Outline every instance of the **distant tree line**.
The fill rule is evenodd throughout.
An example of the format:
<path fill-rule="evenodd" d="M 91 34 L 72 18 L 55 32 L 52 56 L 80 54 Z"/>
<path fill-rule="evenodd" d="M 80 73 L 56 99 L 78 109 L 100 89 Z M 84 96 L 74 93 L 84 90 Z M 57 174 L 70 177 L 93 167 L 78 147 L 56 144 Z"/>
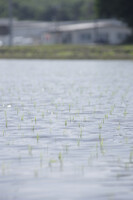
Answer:
<path fill-rule="evenodd" d="M 24 19 L 33 20 L 54 21 L 58 21 L 63 20 L 61 21 L 72 20 L 86 20 L 98 18 L 117 18 L 122 20 L 129 24 L 130 27 L 133 27 L 133 0 L 12 0 L 13 4 L 13 16 L 21 20 L 26 20 Z M 0 0 L 0 17 L 8 17 L 8 4 L 9 0 Z"/>
<path fill-rule="evenodd" d="M 101 18 L 117 18 L 122 20 L 126 22 L 129 26 L 133 28 L 133 0 L 109 0 L 111 1 L 107 0 L 96 0 L 95 2 L 96 8 L 96 12 L 98 17 Z"/>
<path fill-rule="evenodd" d="M 95 0 L 12 0 L 13 8 L 13 16 L 17 18 L 17 19 L 24 20 L 24 19 L 33 20 L 53 21 L 57 21 L 62 20 L 64 21 L 69 20 L 83 20 L 94 19 L 95 17 L 95 11 L 94 4 Z M 0 0 L 0 17 L 8 17 L 8 1 L 10 0 Z"/>
<path fill-rule="evenodd" d="M 125 22 L 130 26 L 132 30 L 132 34 L 129 36 L 125 42 L 126 43 L 133 43 L 133 0 L 110 0 L 112 1 L 104 0 L 95 0 L 95 4 L 96 12 L 98 18 L 116 18 L 121 20 Z"/>

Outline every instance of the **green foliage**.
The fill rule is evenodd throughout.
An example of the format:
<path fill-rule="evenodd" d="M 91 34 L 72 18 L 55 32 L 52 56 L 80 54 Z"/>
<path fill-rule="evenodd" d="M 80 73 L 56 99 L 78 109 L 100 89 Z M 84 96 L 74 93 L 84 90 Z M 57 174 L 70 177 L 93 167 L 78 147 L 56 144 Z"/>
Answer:
<path fill-rule="evenodd" d="M 125 21 L 129 26 L 133 27 L 133 1 L 131 0 L 113 0 L 109 1 L 105 0 L 95 0 L 96 9 L 97 15 L 97 17 L 102 18 L 119 18 L 121 20 Z"/>
<path fill-rule="evenodd" d="M 0 47 L 0 58 L 15 58 L 20 59 L 24 58 L 27 59 L 133 59 L 133 45 L 122 45 L 116 46 L 112 45 L 99 45 L 93 46 L 79 45 L 52 45 L 46 46 L 48 45 L 40 46 L 16 46 L 9 48 L 11 47 Z M 63 125 L 67 127 L 67 122 L 69 121 L 65 121 Z M 108 120 L 108 114 L 107 114 L 103 117 Z M 34 128 L 34 124 L 32 129 L 34 132 L 35 127 Z M 73 115 L 72 121 L 74 121 L 74 117 Z M 44 113 L 42 115 L 44 118 Z"/>
<path fill-rule="evenodd" d="M 94 6 L 94 0 L 48 0 L 50 1 L 44 0 L 28 0 L 30 1 L 24 0 L 12 0 L 13 4 L 13 16 L 17 18 L 22 20 L 26 19 L 39 20 L 49 21 L 68 20 L 83 20 L 92 19 L 95 17 Z M 0 0 L 0 17 L 7 17 L 8 15 L 8 1 L 6 1 Z"/>

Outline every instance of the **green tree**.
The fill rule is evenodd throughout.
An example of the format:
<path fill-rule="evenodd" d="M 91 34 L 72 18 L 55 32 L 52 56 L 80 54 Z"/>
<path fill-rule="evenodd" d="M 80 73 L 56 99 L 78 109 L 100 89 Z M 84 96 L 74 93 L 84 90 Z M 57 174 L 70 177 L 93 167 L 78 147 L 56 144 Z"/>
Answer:
<path fill-rule="evenodd" d="M 84 20 L 93 19 L 95 18 L 94 5 L 95 0 L 12 0 L 13 4 L 13 16 L 16 18 L 21 20 L 26 19 L 35 20 L 51 21 L 79 20 Z M 0 17 L 8 17 L 8 0 L 0 0 Z"/>
<path fill-rule="evenodd" d="M 110 0 L 112 1 L 104 0 L 95 0 L 96 9 L 97 15 L 97 17 L 102 18 L 117 18 L 122 20 L 126 22 L 129 26 L 133 28 L 133 0 Z"/>

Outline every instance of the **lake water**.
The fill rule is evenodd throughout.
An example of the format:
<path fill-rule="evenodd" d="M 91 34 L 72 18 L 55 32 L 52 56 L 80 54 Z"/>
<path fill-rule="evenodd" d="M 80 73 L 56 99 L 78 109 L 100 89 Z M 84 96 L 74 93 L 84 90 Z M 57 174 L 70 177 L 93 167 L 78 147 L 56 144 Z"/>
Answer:
<path fill-rule="evenodd" d="M 109 200 L 124 200 L 133 199 L 133 61 L 50 61 L 36 60 L 0 60 L 0 200 L 85 200 L 102 199 Z"/>

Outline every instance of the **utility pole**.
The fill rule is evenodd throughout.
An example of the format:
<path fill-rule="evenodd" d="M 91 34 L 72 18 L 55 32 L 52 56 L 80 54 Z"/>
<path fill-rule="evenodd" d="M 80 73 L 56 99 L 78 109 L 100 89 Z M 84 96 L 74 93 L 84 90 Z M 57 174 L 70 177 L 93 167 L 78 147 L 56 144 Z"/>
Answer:
<path fill-rule="evenodd" d="M 12 4 L 12 0 L 8 0 L 9 8 L 9 46 L 12 46 L 13 44 L 13 11 Z"/>

